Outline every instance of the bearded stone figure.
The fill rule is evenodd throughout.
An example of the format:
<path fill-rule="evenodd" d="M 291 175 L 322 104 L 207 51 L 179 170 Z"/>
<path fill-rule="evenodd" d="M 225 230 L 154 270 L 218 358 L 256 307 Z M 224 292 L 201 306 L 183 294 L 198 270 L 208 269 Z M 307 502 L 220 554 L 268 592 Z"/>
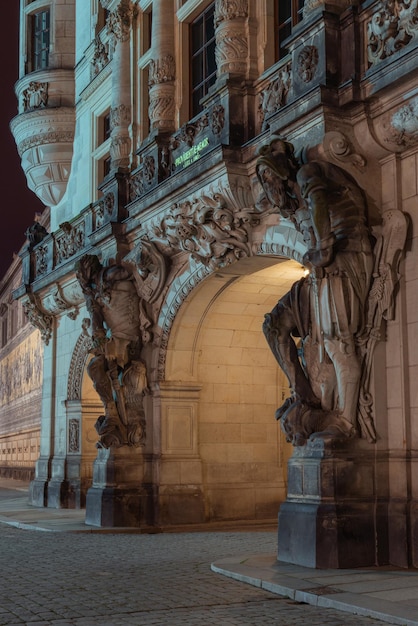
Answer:
<path fill-rule="evenodd" d="M 97 446 L 106 448 L 126 445 L 133 446 L 142 445 L 145 434 L 145 419 L 143 407 L 143 397 L 147 390 L 146 366 L 140 358 L 142 346 L 140 320 L 140 301 L 132 274 L 125 267 L 118 265 L 103 267 L 96 255 L 84 255 L 77 264 L 76 269 L 77 278 L 82 288 L 91 320 L 93 357 L 86 369 L 105 407 L 105 415 L 100 416 L 95 426 L 100 438 Z"/>
<path fill-rule="evenodd" d="M 260 150 L 255 170 L 264 192 L 264 201 L 275 207 L 283 218 L 290 219 L 303 238 L 307 248 L 303 263 L 310 273 L 294 284 L 265 318 L 263 330 L 273 354 L 286 375 L 290 386 L 291 395 L 276 412 L 288 440 L 296 446 L 303 446 L 308 440 L 356 437 L 369 428 L 368 438 L 373 440 L 372 426 L 360 424 L 358 407 L 363 363 L 362 340 L 365 331 L 367 300 L 370 289 L 374 260 L 367 220 L 367 208 L 365 196 L 353 178 L 339 167 L 327 162 L 313 161 L 302 164 L 296 158 L 293 145 L 281 139 L 276 139 Z"/>

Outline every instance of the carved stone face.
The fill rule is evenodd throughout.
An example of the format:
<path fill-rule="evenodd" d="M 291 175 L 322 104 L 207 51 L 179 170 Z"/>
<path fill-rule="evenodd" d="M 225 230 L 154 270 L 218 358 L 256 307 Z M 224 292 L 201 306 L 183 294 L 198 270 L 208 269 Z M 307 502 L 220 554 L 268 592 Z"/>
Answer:
<path fill-rule="evenodd" d="M 283 179 L 267 165 L 262 163 L 257 166 L 257 174 L 269 202 L 274 206 L 276 206 L 280 209 L 285 209 L 288 200 L 287 195 L 288 186 L 287 181 Z"/>

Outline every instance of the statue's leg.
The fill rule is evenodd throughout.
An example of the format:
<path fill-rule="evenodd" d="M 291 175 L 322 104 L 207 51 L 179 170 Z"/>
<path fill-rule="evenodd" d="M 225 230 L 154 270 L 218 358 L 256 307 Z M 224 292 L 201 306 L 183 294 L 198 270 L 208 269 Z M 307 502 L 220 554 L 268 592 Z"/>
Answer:
<path fill-rule="evenodd" d="M 352 426 L 356 427 L 361 371 L 360 361 L 356 353 L 353 336 L 344 339 L 338 338 L 325 338 L 324 341 L 325 348 L 333 364 L 335 371 L 337 380 L 338 402 L 338 408 L 340 415 L 346 419 Z"/>
<path fill-rule="evenodd" d="M 319 401 L 313 392 L 310 384 L 301 366 L 297 351 L 296 345 L 291 336 L 291 332 L 295 327 L 295 320 L 292 311 L 286 304 L 285 300 L 280 300 L 274 309 L 270 313 L 265 316 L 265 320 L 263 324 L 263 331 L 267 341 L 276 359 L 287 378 L 293 396 L 296 396 L 306 404 L 315 406 L 319 406 Z"/>

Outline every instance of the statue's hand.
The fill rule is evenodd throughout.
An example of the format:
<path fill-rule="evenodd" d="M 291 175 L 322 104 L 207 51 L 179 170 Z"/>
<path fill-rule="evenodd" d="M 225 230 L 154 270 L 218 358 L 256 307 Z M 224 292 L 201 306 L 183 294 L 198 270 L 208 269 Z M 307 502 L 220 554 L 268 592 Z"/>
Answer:
<path fill-rule="evenodd" d="M 311 249 L 304 255 L 303 262 L 304 265 L 309 268 L 314 267 L 326 267 L 331 264 L 334 258 L 334 253 L 333 248 L 334 247 L 330 246 L 322 249 Z"/>

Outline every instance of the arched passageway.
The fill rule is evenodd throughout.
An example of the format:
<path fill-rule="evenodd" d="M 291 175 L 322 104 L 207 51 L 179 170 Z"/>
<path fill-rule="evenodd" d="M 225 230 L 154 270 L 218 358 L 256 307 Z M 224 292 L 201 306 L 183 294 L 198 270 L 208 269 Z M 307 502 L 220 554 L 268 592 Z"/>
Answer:
<path fill-rule="evenodd" d="M 178 514 L 181 501 L 188 510 L 194 502 L 196 516 L 206 520 L 263 519 L 276 517 L 279 504 L 285 498 L 286 462 L 291 450 L 274 418 L 275 411 L 288 393 L 288 384 L 269 348 L 262 332 L 263 315 L 271 310 L 278 300 L 302 274 L 303 268 L 294 261 L 256 256 L 215 274 L 190 293 L 177 315 L 171 333 L 167 352 L 165 381 L 162 385 L 162 449 L 160 480 L 163 522 L 168 522 Z M 188 504 L 178 495 L 187 493 Z"/>

